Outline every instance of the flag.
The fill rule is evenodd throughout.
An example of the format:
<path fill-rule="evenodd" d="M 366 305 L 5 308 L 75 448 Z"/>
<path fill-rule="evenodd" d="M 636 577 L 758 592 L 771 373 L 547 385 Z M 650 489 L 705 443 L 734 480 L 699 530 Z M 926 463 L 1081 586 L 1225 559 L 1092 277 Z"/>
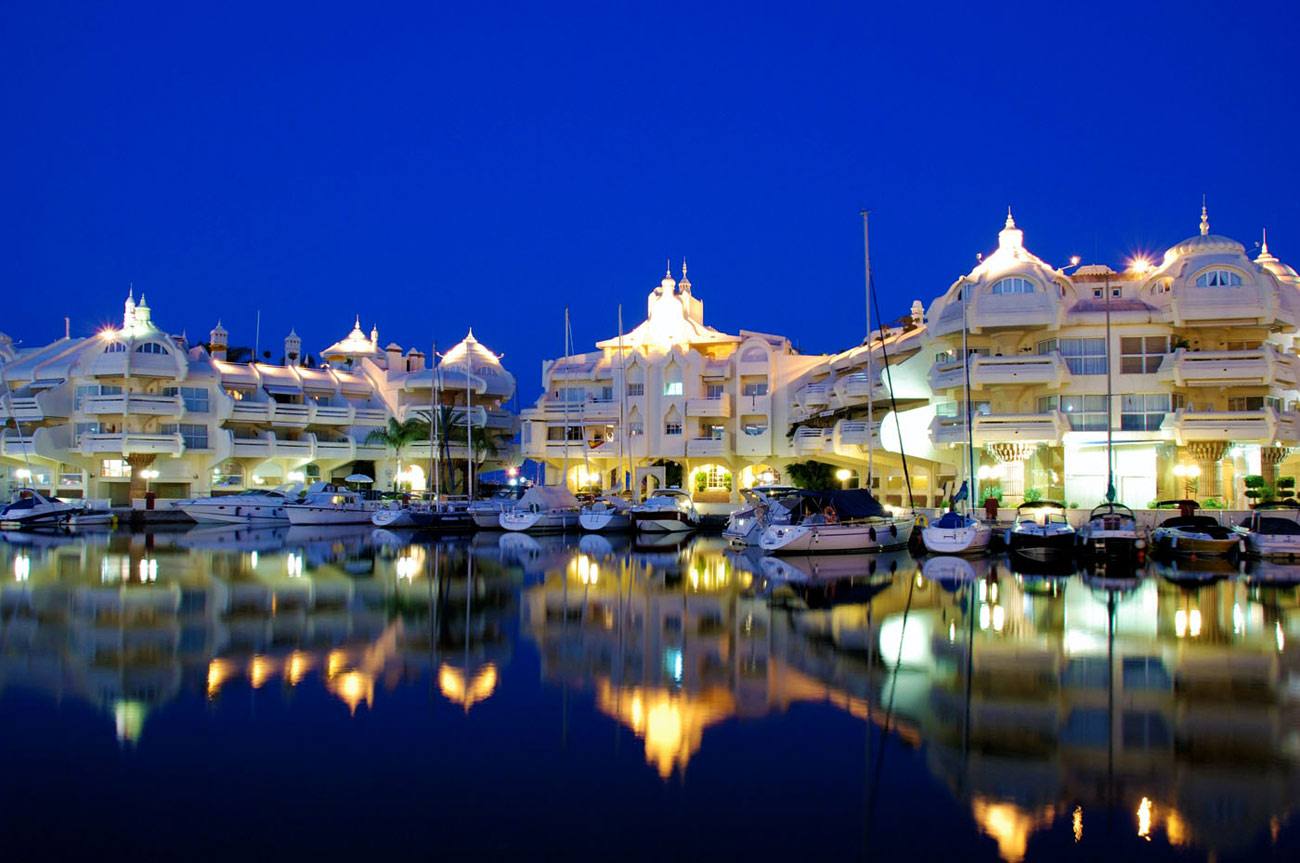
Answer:
<path fill-rule="evenodd" d="M 952 498 L 954 504 L 966 500 L 969 495 L 968 483 L 964 480 L 958 492 Z"/>

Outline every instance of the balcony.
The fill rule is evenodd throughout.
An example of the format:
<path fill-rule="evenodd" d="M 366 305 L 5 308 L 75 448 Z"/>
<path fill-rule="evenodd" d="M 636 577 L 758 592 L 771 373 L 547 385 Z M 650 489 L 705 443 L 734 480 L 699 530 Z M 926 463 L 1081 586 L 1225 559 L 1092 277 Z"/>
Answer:
<path fill-rule="evenodd" d="M 0 398 L 0 419 L 12 418 L 24 422 L 33 422 L 43 420 L 46 414 L 38 402 L 38 397 L 17 397 L 8 396 Z"/>
<path fill-rule="evenodd" d="M 272 442 L 272 455 L 280 457 L 312 459 L 316 446 L 314 438 L 310 435 L 300 440 L 291 440 L 274 438 Z"/>
<path fill-rule="evenodd" d="M 770 456 L 772 452 L 772 435 L 769 428 L 758 434 L 751 434 L 743 433 L 736 436 L 735 451 L 737 455 L 746 456 Z"/>
<path fill-rule="evenodd" d="M 244 438 L 234 437 L 232 443 L 232 455 L 239 457 L 269 457 L 271 453 L 271 437 L 267 435 L 256 438 Z"/>
<path fill-rule="evenodd" d="M 743 394 L 737 397 L 735 408 L 737 413 L 741 415 L 770 415 L 772 409 L 771 396 L 767 394 L 757 395 Z"/>
<path fill-rule="evenodd" d="M 686 412 L 688 417 L 728 417 L 732 416 L 730 395 L 723 394 L 715 397 L 689 399 L 686 404 Z"/>
<path fill-rule="evenodd" d="M 871 444 L 879 446 L 879 425 L 870 423 L 865 420 L 838 420 L 832 430 L 832 439 L 833 449 L 836 454 L 850 456 L 857 456 Z M 851 451 L 849 447 L 858 447 L 859 451 Z"/>
<path fill-rule="evenodd" d="M 832 429 L 801 427 L 796 431 L 793 441 L 794 452 L 799 455 L 813 455 L 823 452 L 832 435 Z"/>
<path fill-rule="evenodd" d="M 687 442 L 686 452 L 688 456 L 694 457 L 711 456 L 724 456 L 730 454 L 730 435 L 725 434 L 721 436 L 692 439 Z"/>
<path fill-rule="evenodd" d="M 1220 351 L 1189 351 L 1181 347 L 1166 358 L 1156 376 L 1160 382 L 1182 387 L 1268 386 L 1274 384 L 1293 389 L 1296 384 L 1295 358 L 1278 353 L 1271 345 L 1252 350 Z"/>
<path fill-rule="evenodd" d="M 829 402 L 829 387 L 823 383 L 808 384 L 798 390 L 796 396 L 798 401 L 808 408 L 826 406 Z"/>
<path fill-rule="evenodd" d="M 839 379 L 835 386 L 835 393 L 843 403 L 854 404 L 865 401 L 871 396 L 884 395 L 883 390 L 878 383 L 873 388 L 870 377 L 864 372 L 856 372 Z M 877 381 L 880 375 L 876 374 Z"/>
<path fill-rule="evenodd" d="M 179 417 L 184 413 L 184 404 L 179 396 L 136 393 L 88 395 L 82 399 L 81 412 L 90 415 L 123 415 L 130 414 L 156 416 Z"/>
<path fill-rule="evenodd" d="M 234 401 L 231 413 L 231 419 L 236 420 L 254 422 L 266 422 L 270 419 L 273 403 L 244 400 Z"/>
<path fill-rule="evenodd" d="M 85 433 L 80 435 L 78 448 L 83 455 L 102 453 L 120 454 L 124 456 L 135 454 L 160 454 L 178 456 L 184 452 L 184 445 L 180 434 L 167 434 L 132 432 L 124 433 Z"/>
<path fill-rule="evenodd" d="M 1060 444 L 1064 434 L 1071 429 L 1066 415 L 1058 410 L 1046 413 L 1014 414 L 978 414 L 974 417 L 973 434 L 974 442 L 979 445 L 994 443 L 1037 443 Z"/>
<path fill-rule="evenodd" d="M 1179 445 L 1189 442 L 1213 440 L 1269 442 L 1280 439 L 1283 434 L 1295 432 L 1295 424 L 1291 415 L 1280 415 L 1272 407 L 1258 410 L 1244 411 L 1197 411 L 1182 409 L 1166 415 L 1160 429 L 1171 433 Z"/>
<path fill-rule="evenodd" d="M 318 425 L 347 425 L 352 422 L 353 410 L 351 406 L 344 406 L 312 404 L 310 414 L 310 423 Z"/>
<path fill-rule="evenodd" d="M 274 403 L 270 422 L 276 426 L 298 428 L 305 428 L 310 421 L 311 413 L 311 406 L 305 404 L 285 403 Z"/>
<path fill-rule="evenodd" d="M 0 439 L 0 455 L 14 457 L 26 457 L 36 455 L 33 439 L 32 435 L 24 436 L 6 432 Z"/>
<path fill-rule="evenodd" d="M 184 361 L 167 354 L 147 354 L 129 350 L 120 352 L 101 354 L 95 358 L 91 366 L 91 375 L 103 377 L 151 377 L 170 378 L 179 380 L 183 372 Z"/>
<path fill-rule="evenodd" d="M 380 409 L 355 407 L 353 411 L 354 419 L 354 423 L 358 425 L 381 425 L 385 423 L 388 417 L 387 411 Z"/>
<path fill-rule="evenodd" d="M 933 445 L 938 446 L 949 444 L 961 444 L 966 442 L 965 418 L 961 416 L 946 416 L 938 415 L 930 422 L 930 435 Z"/>
<path fill-rule="evenodd" d="M 951 360 L 940 363 L 935 363 L 929 371 L 928 378 L 932 390 L 937 391 L 959 388 L 964 388 L 965 384 L 964 364 L 959 360 Z"/>
<path fill-rule="evenodd" d="M 1064 361 L 1058 353 L 1041 355 L 1023 354 L 1004 356 L 980 356 L 972 357 L 970 373 L 972 389 L 981 389 L 986 387 L 1016 385 L 1034 385 L 1059 388 L 1070 380 L 1070 373 Z"/>
<path fill-rule="evenodd" d="M 355 451 L 355 445 L 352 440 L 332 441 L 321 440 L 316 438 L 315 455 L 317 459 L 335 459 L 348 460 L 352 458 Z"/>

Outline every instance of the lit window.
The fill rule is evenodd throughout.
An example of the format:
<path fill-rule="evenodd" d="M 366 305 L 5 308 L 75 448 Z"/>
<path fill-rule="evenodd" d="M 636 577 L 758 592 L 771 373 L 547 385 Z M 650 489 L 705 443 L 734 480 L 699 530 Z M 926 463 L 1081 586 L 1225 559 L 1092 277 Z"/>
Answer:
<path fill-rule="evenodd" d="M 1243 284 L 1242 278 L 1238 273 L 1224 269 L 1216 269 L 1204 272 L 1197 277 L 1195 283 L 1196 287 L 1237 287 Z"/>
<path fill-rule="evenodd" d="M 1066 362 L 1067 367 L 1072 374 L 1079 375 L 1105 374 L 1108 369 L 1104 338 L 1059 339 L 1059 352 Z"/>
<path fill-rule="evenodd" d="M 766 423 L 758 422 L 746 422 L 743 427 L 744 434 L 748 436 L 760 436 L 764 434 L 768 431 L 768 427 Z"/>
<path fill-rule="evenodd" d="M 682 434 L 682 423 L 679 421 L 674 421 L 670 420 L 665 423 L 665 434 L 671 436 L 678 436 Z"/>
<path fill-rule="evenodd" d="M 170 354 L 165 347 L 157 343 L 151 342 L 147 342 L 136 347 L 134 352 L 143 354 L 164 355 Z"/>
<path fill-rule="evenodd" d="M 754 397 L 768 395 L 768 383 L 765 381 L 749 382 L 743 384 L 743 395 Z"/>
<path fill-rule="evenodd" d="M 120 342 L 113 342 L 106 346 L 104 353 L 115 353 L 126 352 L 126 345 Z"/>
<path fill-rule="evenodd" d="M 679 396 L 683 395 L 684 389 L 683 382 L 679 380 L 677 381 L 665 381 L 663 393 L 666 396 Z"/>
<path fill-rule="evenodd" d="M 1021 277 L 1009 277 L 1000 280 L 992 285 L 991 293 L 995 295 L 1010 294 L 1029 294 L 1034 293 L 1035 288 L 1033 282 Z"/>
<path fill-rule="evenodd" d="M 1094 431 L 1106 429 L 1107 419 L 1106 395 L 1079 395 L 1077 396 L 1060 396 L 1059 401 L 1059 409 L 1066 414 L 1073 431 Z M 1048 405 L 1047 410 L 1051 410 L 1050 404 L 1057 402 L 1056 396 L 1039 399 L 1040 412 L 1044 412 L 1044 402 Z"/>
<path fill-rule="evenodd" d="M 1167 413 L 1171 411 L 1171 398 L 1169 394 L 1131 394 L 1122 396 L 1121 415 L 1121 429 L 1128 431 L 1154 431 L 1159 430 Z"/>

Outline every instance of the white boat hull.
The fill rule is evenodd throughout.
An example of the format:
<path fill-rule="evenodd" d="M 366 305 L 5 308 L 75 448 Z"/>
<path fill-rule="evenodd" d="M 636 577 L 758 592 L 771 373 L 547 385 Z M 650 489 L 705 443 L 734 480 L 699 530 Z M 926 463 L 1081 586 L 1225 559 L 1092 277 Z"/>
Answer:
<path fill-rule="evenodd" d="M 678 513 L 664 513 L 663 515 L 653 514 L 639 514 L 635 519 L 635 527 L 638 532 L 656 533 L 687 533 L 697 528 L 696 523 Z"/>
<path fill-rule="evenodd" d="M 631 519 L 627 514 L 615 511 L 599 512 L 593 512 L 583 511 L 579 516 L 579 524 L 583 530 L 594 532 L 620 532 L 629 530 L 631 526 Z"/>
<path fill-rule="evenodd" d="M 561 532 L 573 529 L 578 526 L 578 512 L 563 510 L 562 511 L 522 512 L 504 512 L 499 515 L 499 528 L 510 532 L 549 533 Z"/>
<path fill-rule="evenodd" d="M 814 525 L 786 525 L 769 527 L 764 533 L 760 545 L 764 552 L 771 554 L 872 552 L 904 547 L 909 543 L 915 520 L 909 518 L 883 520 L 878 522 L 860 522 Z"/>
<path fill-rule="evenodd" d="M 188 504 L 179 507 L 187 516 L 199 523 L 245 524 L 257 522 L 269 525 L 284 524 L 288 522 L 284 504 L 256 504 L 252 505 L 240 504 L 216 504 L 205 502 Z"/>
<path fill-rule="evenodd" d="M 992 536 L 992 528 L 988 525 L 981 523 L 953 528 L 929 526 L 922 529 L 922 537 L 926 550 L 934 554 L 954 555 L 981 554 L 987 550 Z"/>
<path fill-rule="evenodd" d="M 294 526 L 371 524 L 372 511 L 364 508 L 354 507 L 332 507 L 295 504 L 286 506 L 285 510 L 290 524 Z"/>
<path fill-rule="evenodd" d="M 1251 532 L 1246 535 L 1247 553 L 1258 557 L 1269 558 L 1300 559 L 1300 535 L 1282 534 L 1262 534 Z"/>

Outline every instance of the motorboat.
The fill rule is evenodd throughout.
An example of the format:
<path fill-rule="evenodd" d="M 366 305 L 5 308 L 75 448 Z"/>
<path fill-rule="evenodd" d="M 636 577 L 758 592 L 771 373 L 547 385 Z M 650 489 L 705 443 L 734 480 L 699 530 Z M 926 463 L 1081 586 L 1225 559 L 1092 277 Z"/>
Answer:
<path fill-rule="evenodd" d="M 1239 526 L 1238 531 L 1244 533 L 1247 553 L 1256 557 L 1294 560 L 1300 557 L 1300 503 L 1260 503 Z"/>
<path fill-rule="evenodd" d="M 83 500 L 79 506 L 74 506 L 73 512 L 67 523 L 70 528 L 102 528 L 115 526 L 117 522 L 117 516 L 110 507 L 95 505 L 88 501 Z"/>
<path fill-rule="evenodd" d="M 499 515 L 504 511 L 513 508 L 525 491 L 519 487 L 509 487 L 498 491 L 490 497 L 470 502 L 467 509 L 477 528 L 487 530 L 501 530 Z"/>
<path fill-rule="evenodd" d="M 928 557 L 923 561 L 921 574 L 926 580 L 936 583 L 946 590 L 952 591 L 988 576 L 991 568 L 991 559 L 971 559 L 958 555 L 945 554 Z"/>
<path fill-rule="evenodd" d="M 879 575 L 893 576 L 901 571 L 910 574 L 916 570 L 916 562 L 907 554 L 894 552 L 885 554 L 865 553 L 849 553 L 829 556 L 815 555 L 764 556 L 761 565 L 762 573 L 769 578 L 795 582 L 833 581 L 847 579 L 869 578 Z"/>
<path fill-rule="evenodd" d="M 678 488 L 664 488 L 656 491 L 644 502 L 632 507 L 631 516 L 636 532 L 661 533 L 679 533 L 693 531 L 699 526 L 700 518 L 693 501 L 688 494 Z"/>
<path fill-rule="evenodd" d="M 45 497 L 32 488 L 20 488 L 14 491 L 11 501 L 0 510 L 0 525 L 7 529 L 23 529 L 65 525 L 77 509 L 55 497 Z"/>
<path fill-rule="evenodd" d="M 951 509 L 939 518 L 922 528 L 921 534 L 926 550 L 932 554 L 951 555 L 977 555 L 985 553 L 989 546 L 993 532 L 991 526 L 969 514 L 960 514 Z"/>
<path fill-rule="evenodd" d="M 1184 557 L 1197 556 L 1227 557 L 1245 546 L 1245 539 L 1235 530 L 1222 524 L 1212 516 L 1195 514 L 1200 507 L 1199 503 L 1193 500 L 1159 501 L 1157 508 L 1175 506 L 1179 507 L 1179 515 L 1163 521 L 1152 533 L 1152 544 L 1154 551 L 1160 554 Z"/>
<path fill-rule="evenodd" d="M 374 526 L 385 529 L 410 529 L 446 532 L 469 532 L 475 529 L 474 519 L 466 509 L 424 504 L 414 504 L 406 506 L 388 506 L 374 511 L 370 520 Z"/>
<path fill-rule="evenodd" d="M 296 526 L 370 524 L 374 508 L 365 502 L 357 492 L 321 483 L 313 486 L 300 502 L 284 504 L 284 510 L 291 525 Z"/>
<path fill-rule="evenodd" d="M 782 501 L 790 500 L 792 495 L 797 496 L 798 489 L 785 486 L 757 486 L 742 490 L 741 494 L 745 502 L 743 506 L 731 513 L 722 535 L 730 544 L 738 546 L 758 546 L 766 528 L 774 524 L 790 524 L 790 510 Z"/>
<path fill-rule="evenodd" d="M 632 525 L 630 511 L 631 505 L 625 498 L 615 495 L 603 495 L 594 501 L 582 507 L 579 516 L 579 524 L 584 531 L 599 532 L 622 532 L 630 530 Z"/>
<path fill-rule="evenodd" d="M 859 552 L 876 552 L 907 547 L 915 524 L 914 516 L 892 516 L 867 489 L 820 491 L 799 490 L 791 510 L 791 524 L 768 526 L 760 540 L 760 546 L 766 554 L 805 554 Z"/>
<path fill-rule="evenodd" d="M 1065 506 L 1057 501 L 1041 501 L 1023 502 L 1018 508 L 1012 527 L 1007 530 L 1005 541 L 1012 554 L 1036 561 L 1051 561 L 1068 560 L 1072 559 L 1075 543 L 1075 531 L 1066 518 Z"/>
<path fill-rule="evenodd" d="M 500 513 L 498 519 L 500 528 L 512 532 L 543 533 L 563 532 L 577 528 L 580 509 L 579 500 L 564 486 L 533 486 L 518 500 L 513 508 Z"/>
<path fill-rule="evenodd" d="M 233 494 L 191 499 L 177 505 L 187 516 L 199 523 L 218 523 L 241 524 L 253 523 L 282 524 L 288 521 L 284 505 L 294 502 L 301 494 L 301 485 L 296 484 L 274 489 L 253 489 Z"/>
<path fill-rule="evenodd" d="M 1077 531 L 1077 541 L 1081 552 L 1097 559 L 1126 560 L 1136 560 L 1145 549 L 1147 544 L 1144 533 L 1140 528 L 1133 512 L 1129 507 L 1113 502 L 1106 502 L 1094 508 L 1090 513 L 1087 522 Z"/>

